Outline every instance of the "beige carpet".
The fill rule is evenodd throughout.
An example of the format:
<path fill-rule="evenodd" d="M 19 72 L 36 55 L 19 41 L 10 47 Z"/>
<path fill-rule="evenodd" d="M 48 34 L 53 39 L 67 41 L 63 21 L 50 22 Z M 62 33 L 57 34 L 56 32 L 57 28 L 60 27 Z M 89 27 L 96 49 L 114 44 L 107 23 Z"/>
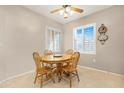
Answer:
<path fill-rule="evenodd" d="M 112 88 L 116 87 L 121 88 L 119 87 L 124 88 L 124 76 L 118 76 L 113 74 L 101 72 L 102 71 L 98 71 L 85 68 L 79 67 L 79 72 L 80 80 L 79 84 L 76 77 L 75 79 L 74 77 L 72 85 L 74 88 Z M 6 81 L 0 84 L 0 87 L 5 88 L 39 88 L 39 83 L 37 82 L 34 86 L 33 82 L 34 78 L 34 73 L 31 73 L 24 75 L 14 79 Z M 69 81 L 67 80 L 62 79 L 62 80 L 59 84 L 56 77 L 56 82 L 54 83 L 50 80 L 48 81 L 43 84 L 43 88 L 69 88 Z"/>

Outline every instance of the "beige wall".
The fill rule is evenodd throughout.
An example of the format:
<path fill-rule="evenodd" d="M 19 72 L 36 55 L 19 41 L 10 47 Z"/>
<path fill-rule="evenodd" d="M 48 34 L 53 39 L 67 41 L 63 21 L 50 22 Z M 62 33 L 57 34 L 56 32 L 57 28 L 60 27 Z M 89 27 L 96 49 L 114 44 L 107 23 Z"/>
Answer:
<path fill-rule="evenodd" d="M 32 53 L 35 51 L 39 51 L 41 54 L 45 48 L 45 27 L 47 26 L 51 26 L 57 28 L 61 30 L 62 29 L 62 25 L 56 22 L 42 16 L 27 9 L 21 6 L 0 6 L 0 80 L 3 80 L 9 77 L 22 73 L 29 71 L 33 69 L 34 69 L 34 62 L 32 58 Z"/>
<path fill-rule="evenodd" d="M 91 67 L 99 69 L 116 73 L 123 74 L 124 74 L 124 6 L 114 6 L 110 8 L 96 13 L 90 15 L 83 18 L 78 19 L 67 24 L 66 24 L 63 26 L 64 30 L 64 50 L 66 50 L 72 48 L 73 48 L 73 28 L 79 26 L 88 24 L 92 23 L 96 23 L 96 29 L 103 23 L 108 27 L 108 31 L 107 33 L 109 37 L 109 40 L 104 44 L 106 45 L 101 45 L 97 40 L 96 51 L 96 55 L 85 54 L 81 54 L 81 56 L 79 64 L 85 66 Z M 94 58 L 97 61 L 93 62 Z M 98 36 L 98 32 L 97 30 L 97 34 Z"/>
<path fill-rule="evenodd" d="M 113 72 L 121 74 L 124 74 L 124 68 L 123 70 L 124 64 L 124 56 L 123 58 L 124 52 L 124 22 L 124 6 L 115 6 L 113 7 L 100 12 L 95 13 L 84 18 L 79 19 L 66 24 L 62 27 L 62 24 L 60 24 L 43 16 L 29 10 L 21 6 L 0 6 L 0 80 L 3 80 L 9 77 L 22 73 L 29 71 L 33 69 L 34 69 L 34 63 L 32 57 L 33 50 L 34 51 L 38 51 L 42 53 L 45 47 L 45 27 L 47 26 L 51 26 L 60 29 L 64 29 L 64 36 L 63 34 L 64 41 L 63 39 L 64 45 L 64 50 L 68 49 L 73 47 L 73 42 L 72 38 L 73 34 L 73 27 L 77 27 L 78 26 L 96 22 L 97 28 L 103 23 L 108 27 L 108 31 L 109 39 L 103 46 L 97 41 L 97 51 L 96 55 L 81 54 L 80 63 L 78 64 L 85 66 L 87 66 L 95 68 Z M 93 62 L 93 59 L 96 59 L 96 62 Z"/>

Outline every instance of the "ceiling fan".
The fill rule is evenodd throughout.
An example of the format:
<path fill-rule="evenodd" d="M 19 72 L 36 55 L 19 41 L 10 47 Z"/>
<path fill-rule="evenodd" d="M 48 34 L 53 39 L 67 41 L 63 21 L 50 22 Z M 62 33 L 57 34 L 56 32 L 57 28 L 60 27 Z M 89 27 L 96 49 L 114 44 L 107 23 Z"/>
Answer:
<path fill-rule="evenodd" d="M 65 17 L 63 18 L 68 18 L 68 16 L 73 14 L 75 12 L 80 13 L 84 12 L 82 11 L 84 10 L 79 8 L 73 7 L 70 5 L 62 5 L 62 8 L 56 9 L 50 12 L 51 13 L 56 13 L 57 12 L 58 13 L 59 11 L 60 15 L 63 15 Z"/>

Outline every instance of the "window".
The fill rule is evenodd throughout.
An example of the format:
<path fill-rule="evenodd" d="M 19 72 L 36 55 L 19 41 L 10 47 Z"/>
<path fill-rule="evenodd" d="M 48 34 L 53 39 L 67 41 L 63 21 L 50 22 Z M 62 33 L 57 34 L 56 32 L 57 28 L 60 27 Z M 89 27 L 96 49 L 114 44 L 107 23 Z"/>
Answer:
<path fill-rule="evenodd" d="M 82 53 L 93 53 L 93 55 L 96 51 L 96 48 L 95 43 L 96 45 L 95 36 L 95 24 L 91 24 L 89 25 L 83 26 L 75 28 L 74 29 L 74 49 L 81 52 Z"/>
<path fill-rule="evenodd" d="M 61 39 L 61 35 L 60 30 L 54 28 L 48 27 L 46 33 L 46 48 L 55 52 L 57 52 L 61 50 L 60 44 L 61 40 L 60 37 Z"/>

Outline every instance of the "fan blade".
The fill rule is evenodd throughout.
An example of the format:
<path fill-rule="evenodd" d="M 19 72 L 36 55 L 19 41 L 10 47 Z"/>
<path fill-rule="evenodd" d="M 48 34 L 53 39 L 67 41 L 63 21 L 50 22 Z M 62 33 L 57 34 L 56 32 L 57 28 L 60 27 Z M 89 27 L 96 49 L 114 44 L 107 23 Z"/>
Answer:
<path fill-rule="evenodd" d="M 71 7 L 72 10 L 76 12 L 81 13 L 83 12 L 83 9 L 75 8 L 76 7 Z"/>
<path fill-rule="evenodd" d="M 59 8 L 61 9 L 57 9 L 50 12 L 51 13 L 59 12 L 59 11 L 63 9 L 64 8 Z"/>

